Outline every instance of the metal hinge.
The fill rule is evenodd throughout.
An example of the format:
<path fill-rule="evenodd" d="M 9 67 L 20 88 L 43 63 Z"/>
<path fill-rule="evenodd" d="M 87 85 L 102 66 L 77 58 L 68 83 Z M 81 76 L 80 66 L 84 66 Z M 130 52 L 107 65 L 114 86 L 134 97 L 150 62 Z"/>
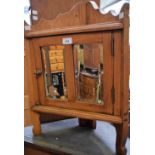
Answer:
<path fill-rule="evenodd" d="M 111 90 L 112 100 L 113 105 L 115 102 L 115 90 L 114 85 Z"/>
<path fill-rule="evenodd" d="M 114 56 L 115 56 L 114 43 L 114 34 L 112 32 L 111 40 L 112 38 L 111 43 L 111 55 Z"/>

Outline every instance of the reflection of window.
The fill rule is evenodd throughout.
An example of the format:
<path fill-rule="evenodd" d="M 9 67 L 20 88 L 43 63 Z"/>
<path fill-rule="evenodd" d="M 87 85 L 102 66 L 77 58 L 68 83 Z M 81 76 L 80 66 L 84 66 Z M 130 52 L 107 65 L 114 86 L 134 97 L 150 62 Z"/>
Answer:
<path fill-rule="evenodd" d="M 121 10 L 122 10 L 122 8 L 126 3 L 129 4 L 130 2 L 130 0 L 100 0 L 100 5 L 99 7 L 95 1 L 90 1 L 90 2 L 95 10 L 98 10 L 98 8 L 101 14 L 106 14 L 110 12 L 112 12 L 110 13 L 114 16 L 118 16 L 119 15 Z"/>
<path fill-rule="evenodd" d="M 24 0 L 24 21 L 29 25 L 31 25 L 31 17 L 30 19 L 31 13 L 30 4 L 29 0 Z"/>
<path fill-rule="evenodd" d="M 58 75 L 57 77 L 57 75 L 53 75 L 53 85 L 59 85 Z"/>

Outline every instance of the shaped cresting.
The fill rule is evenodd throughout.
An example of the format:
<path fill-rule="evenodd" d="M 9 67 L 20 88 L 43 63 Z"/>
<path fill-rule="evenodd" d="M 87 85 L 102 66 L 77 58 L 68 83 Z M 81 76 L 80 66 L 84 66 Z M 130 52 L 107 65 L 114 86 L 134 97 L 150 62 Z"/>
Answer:
<path fill-rule="evenodd" d="M 95 1 L 91 0 L 90 2 L 95 10 L 100 10 L 98 11 L 102 14 L 107 14 L 109 11 L 113 16 L 117 16 L 119 15 L 121 10 L 124 5 L 125 4 L 130 2 L 130 0 L 100 0 L 100 6 L 97 5 Z"/>
<path fill-rule="evenodd" d="M 94 0 L 90 0 L 89 3 L 91 3 L 92 7 L 96 10 L 98 10 L 102 15 L 106 14 L 110 12 L 113 16 L 118 16 L 118 14 L 120 19 L 123 18 L 124 15 L 120 13 L 121 10 L 124 5 L 124 4 L 129 3 L 130 3 L 130 0 L 100 0 L 100 4 L 98 7 L 98 5 Z M 34 12 L 34 10 L 31 10 L 31 7 L 30 0 L 24 0 L 24 20 L 26 24 L 25 26 L 25 30 L 28 31 L 32 29 L 32 20 L 34 20 L 34 19 L 31 14 Z M 38 16 L 36 16 L 35 17 L 38 21 Z M 36 9 L 35 12 L 37 12 L 37 11 Z M 35 13 L 37 14 L 39 13 Z"/>

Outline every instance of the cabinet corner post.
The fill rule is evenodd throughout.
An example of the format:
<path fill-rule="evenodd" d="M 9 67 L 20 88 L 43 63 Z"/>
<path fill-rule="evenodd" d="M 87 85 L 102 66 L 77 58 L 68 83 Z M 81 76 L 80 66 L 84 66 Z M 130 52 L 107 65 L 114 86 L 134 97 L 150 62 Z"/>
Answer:
<path fill-rule="evenodd" d="M 31 111 L 32 122 L 33 126 L 33 133 L 36 137 L 37 136 L 41 134 L 41 127 L 40 118 L 40 114 L 33 111 Z"/>

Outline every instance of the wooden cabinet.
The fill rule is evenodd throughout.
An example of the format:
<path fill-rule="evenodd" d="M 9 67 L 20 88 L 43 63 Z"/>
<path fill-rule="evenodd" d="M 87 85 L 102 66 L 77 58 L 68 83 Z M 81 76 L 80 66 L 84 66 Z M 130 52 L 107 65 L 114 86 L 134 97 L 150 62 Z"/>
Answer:
<path fill-rule="evenodd" d="M 124 14 L 124 18 L 114 17 L 108 14 L 103 16 L 93 10 L 88 2 L 81 2 L 68 12 L 51 21 L 49 20 L 39 23 L 33 26 L 31 31 L 25 33 L 25 37 L 30 40 L 30 58 L 32 90 L 33 94 L 32 101 L 32 111 L 33 131 L 35 135 L 41 134 L 41 129 L 39 117 L 41 113 L 62 115 L 72 117 L 78 117 L 80 125 L 87 124 L 91 125 L 91 127 L 95 127 L 94 122 L 96 120 L 106 121 L 112 123 L 116 128 L 117 133 L 116 144 L 116 150 L 119 155 L 126 155 L 125 143 L 128 133 L 128 89 L 129 67 L 128 60 L 129 56 L 128 43 L 128 6 L 126 6 L 121 10 Z M 74 22 L 68 27 L 68 21 L 72 21 L 76 18 L 81 18 L 81 14 L 86 17 L 81 24 L 81 20 L 77 20 L 79 23 L 78 27 Z M 96 23 L 92 23 L 89 13 L 93 18 L 93 14 L 96 15 Z M 53 22 L 59 28 L 52 27 Z M 45 25 L 44 30 L 43 25 Z"/>

